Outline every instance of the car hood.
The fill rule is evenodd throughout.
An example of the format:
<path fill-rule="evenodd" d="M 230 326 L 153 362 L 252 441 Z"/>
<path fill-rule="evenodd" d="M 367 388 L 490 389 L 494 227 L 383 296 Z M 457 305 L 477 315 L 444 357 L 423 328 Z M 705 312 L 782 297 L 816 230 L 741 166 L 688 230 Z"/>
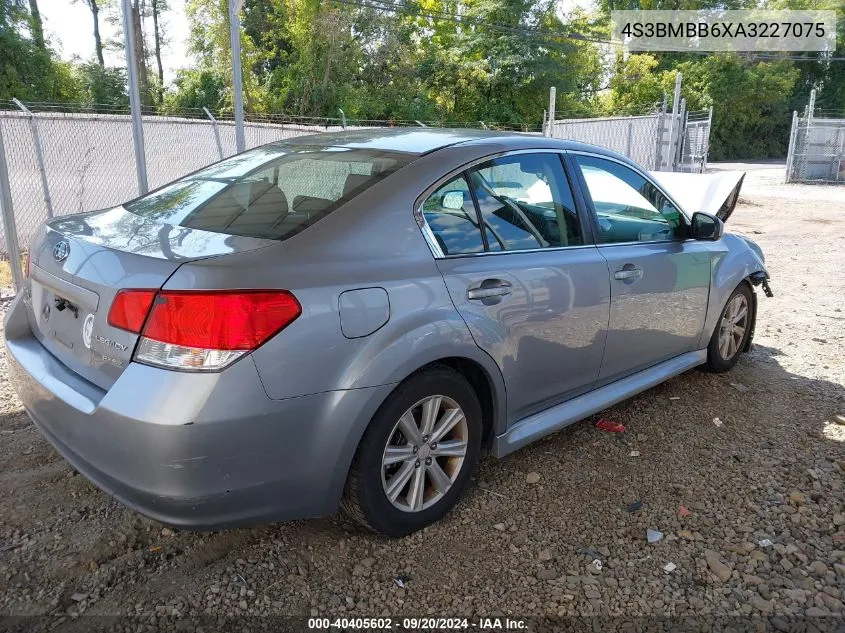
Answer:
<path fill-rule="evenodd" d="M 649 172 L 674 200 L 690 215 L 696 212 L 705 212 L 726 221 L 732 213 L 736 205 L 746 172 L 723 172 L 712 174 L 699 174 L 664 172 Z"/>

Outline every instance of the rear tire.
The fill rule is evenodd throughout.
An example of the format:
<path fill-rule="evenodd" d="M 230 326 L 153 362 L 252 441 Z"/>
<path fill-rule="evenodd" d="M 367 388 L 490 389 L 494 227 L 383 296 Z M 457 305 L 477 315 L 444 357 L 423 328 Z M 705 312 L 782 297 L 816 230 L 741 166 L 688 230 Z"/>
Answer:
<path fill-rule="evenodd" d="M 716 373 L 722 373 L 731 369 L 737 362 L 744 348 L 753 329 L 752 296 L 753 292 L 747 283 L 743 282 L 736 288 L 727 301 L 721 313 L 708 346 L 707 361 L 703 369 Z"/>
<path fill-rule="evenodd" d="M 405 536 L 437 521 L 452 509 L 468 484 L 478 462 L 482 437 L 482 413 L 478 398 L 471 385 L 460 373 L 444 366 L 435 366 L 410 377 L 396 388 L 374 416 L 357 449 L 348 477 L 342 506 L 348 515 L 365 528 L 392 537 Z"/>

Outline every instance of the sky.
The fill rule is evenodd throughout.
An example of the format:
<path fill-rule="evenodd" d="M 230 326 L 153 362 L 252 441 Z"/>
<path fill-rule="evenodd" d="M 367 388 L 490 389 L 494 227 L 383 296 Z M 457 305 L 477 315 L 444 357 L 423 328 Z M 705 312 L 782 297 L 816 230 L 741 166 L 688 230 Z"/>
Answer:
<path fill-rule="evenodd" d="M 93 60 L 95 56 L 93 32 L 93 18 L 84 0 L 39 0 L 39 7 L 46 34 L 63 59 L 70 60 L 76 57 L 86 60 Z M 184 1 L 173 0 L 169 3 L 170 9 L 161 19 L 168 44 L 162 51 L 163 64 L 165 72 L 165 83 L 170 83 L 174 79 L 176 69 L 190 64 L 187 46 L 189 28 L 184 9 Z M 100 30 L 103 41 L 122 36 L 122 27 L 110 25 L 101 11 L 100 16 Z M 122 50 L 104 50 L 105 65 L 125 67 L 125 58 Z"/>
<path fill-rule="evenodd" d="M 46 34 L 63 59 L 70 60 L 77 58 L 84 60 L 94 60 L 93 18 L 84 0 L 38 0 Z M 172 82 L 178 69 L 192 64 L 187 48 L 189 27 L 185 12 L 185 0 L 170 0 L 169 5 L 170 9 L 161 19 L 168 42 L 162 51 L 166 86 Z M 101 11 L 100 16 L 100 29 L 102 41 L 122 37 L 122 27 L 108 23 Z M 593 0 L 558 0 L 559 12 L 566 13 L 577 7 L 588 9 L 593 5 Z M 105 49 L 104 54 L 106 65 L 125 67 L 124 51 Z"/>

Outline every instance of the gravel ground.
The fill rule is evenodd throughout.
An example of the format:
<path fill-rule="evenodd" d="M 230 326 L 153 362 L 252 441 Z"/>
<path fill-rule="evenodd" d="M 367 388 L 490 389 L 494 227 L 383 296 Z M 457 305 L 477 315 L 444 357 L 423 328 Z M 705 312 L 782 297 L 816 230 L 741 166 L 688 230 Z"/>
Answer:
<path fill-rule="evenodd" d="M 74 472 L 31 426 L 4 375 L 0 377 L 0 614 L 122 614 L 152 616 L 284 614 L 361 616 L 394 615 L 556 615 L 613 614 L 623 620 L 645 615 L 802 615 L 843 614 L 845 575 L 845 416 L 845 359 L 845 264 L 845 189 L 840 202 L 753 198 L 743 201 L 728 225 L 758 241 L 767 252 L 775 298 L 761 297 L 756 346 L 730 374 L 687 373 L 601 414 L 628 426 L 620 436 L 594 429 L 592 417 L 502 460 L 485 460 L 464 501 L 445 521 L 397 542 L 359 532 L 336 518 L 207 534 L 173 531 L 125 509 Z M 648 543 L 648 529 L 663 533 L 661 541 Z"/>

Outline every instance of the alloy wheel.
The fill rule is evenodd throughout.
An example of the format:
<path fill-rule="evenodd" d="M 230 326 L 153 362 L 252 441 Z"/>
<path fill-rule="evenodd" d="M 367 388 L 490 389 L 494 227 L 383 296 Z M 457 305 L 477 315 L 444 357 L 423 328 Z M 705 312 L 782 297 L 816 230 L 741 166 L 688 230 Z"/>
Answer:
<path fill-rule="evenodd" d="M 737 354 L 744 339 L 748 324 L 748 302 L 745 294 L 737 293 L 726 306 L 720 321 L 720 329 L 718 343 L 719 354 L 725 360 L 729 360 Z"/>
<path fill-rule="evenodd" d="M 452 399 L 441 395 L 431 395 L 417 402 L 400 417 L 390 434 L 382 458 L 382 482 L 384 491 L 391 504 L 398 509 L 407 512 L 418 512 L 434 505 L 448 492 L 460 473 L 466 456 L 469 438 L 467 420 L 461 407 Z"/>

